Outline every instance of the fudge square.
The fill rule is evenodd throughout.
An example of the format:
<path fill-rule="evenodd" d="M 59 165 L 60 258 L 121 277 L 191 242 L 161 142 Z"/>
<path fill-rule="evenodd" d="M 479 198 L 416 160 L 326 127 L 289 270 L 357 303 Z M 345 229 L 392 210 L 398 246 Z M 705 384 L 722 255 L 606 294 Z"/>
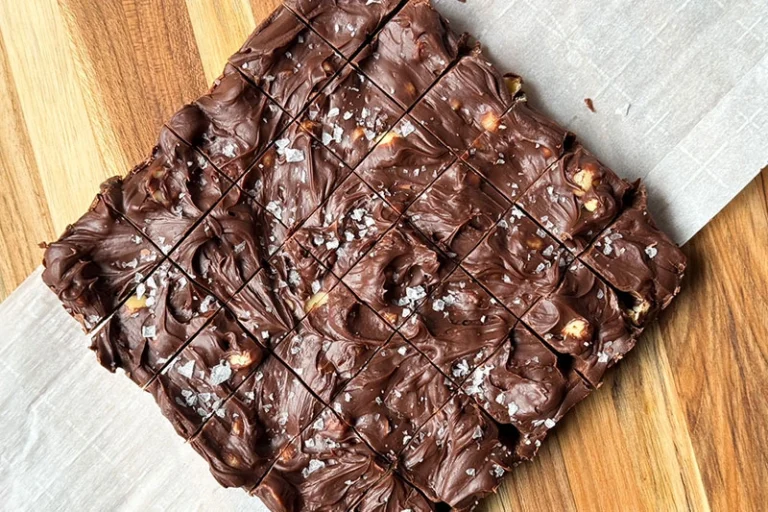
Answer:
<path fill-rule="evenodd" d="M 644 329 L 678 295 L 686 264 L 684 253 L 653 223 L 643 185 L 624 181 L 585 148 L 583 141 L 530 105 L 519 76 L 499 71 L 466 35 L 456 33 L 427 0 L 286 0 L 228 60 L 211 89 L 181 109 L 165 124 L 148 158 L 125 176 L 106 180 L 88 211 L 55 242 L 45 245 L 43 280 L 90 335 L 98 361 L 110 371 L 121 370 L 153 398 L 174 429 L 206 460 L 215 479 L 223 486 L 238 487 L 258 497 L 273 511 L 423 511 L 474 508 L 517 464 L 533 459 L 548 434 L 604 380 L 605 374 L 637 344 Z"/>

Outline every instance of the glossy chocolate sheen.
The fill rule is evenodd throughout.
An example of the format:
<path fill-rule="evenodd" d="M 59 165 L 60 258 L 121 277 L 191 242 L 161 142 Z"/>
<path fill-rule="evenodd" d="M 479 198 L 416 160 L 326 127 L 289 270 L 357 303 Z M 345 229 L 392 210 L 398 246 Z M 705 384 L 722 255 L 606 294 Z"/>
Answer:
<path fill-rule="evenodd" d="M 254 492 L 274 512 L 297 512 L 301 511 L 330 512 L 346 510 L 358 502 L 373 485 L 386 474 L 386 467 L 355 433 L 352 429 L 329 409 L 325 409 L 302 434 L 285 448 L 272 468 Z"/>
<path fill-rule="evenodd" d="M 187 143 L 199 149 L 212 163 L 232 180 L 237 180 L 254 162 L 285 127 L 290 120 L 289 116 L 262 91 L 250 83 L 231 66 L 227 66 L 224 73 L 214 84 L 210 92 L 182 109 L 167 123 L 168 127 Z"/>
<path fill-rule="evenodd" d="M 349 512 L 430 512 L 435 510 L 434 505 L 416 489 L 395 473 L 389 473 L 377 482 Z"/>
<path fill-rule="evenodd" d="M 170 256 L 171 260 L 178 264 L 189 276 L 222 300 L 229 300 L 264 264 L 275 248 L 264 235 L 263 226 L 279 223 L 274 217 L 254 202 L 252 198 L 237 187 L 233 187 L 202 221 L 182 242 Z"/>
<path fill-rule="evenodd" d="M 375 148 L 356 170 L 357 174 L 364 180 L 400 213 L 404 212 L 420 193 L 442 173 L 455 159 L 448 149 L 424 128 L 420 126 L 410 116 L 405 116 L 398 124 L 383 137 Z"/>
<path fill-rule="evenodd" d="M 513 451 L 517 440 L 516 436 L 508 436 L 465 395 L 457 394 L 418 431 L 403 453 L 400 469 L 408 479 L 432 501 L 446 503 L 458 510 L 471 510 L 482 497 L 496 490 L 503 476 L 518 461 Z"/>
<path fill-rule="evenodd" d="M 427 0 L 287 0 L 247 40 L 206 94 L 182 108 L 163 128 L 150 158 L 123 177 L 107 181 L 88 212 L 45 250 L 43 279 L 87 330 L 97 330 L 91 347 L 105 368 L 123 371 L 153 396 L 172 426 L 206 460 L 219 483 L 254 493 L 273 511 L 390 511 L 471 510 L 519 462 L 533 458 L 545 438 L 567 412 L 603 382 L 606 371 L 630 351 L 650 319 L 677 295 L 686 259 L 648 215 L 644 187 L 625 183 L 583 148 L 572 134 L 528 105 L 520 76 L 502 74 L 484 57 L 479 44 L 470 49 Z"/>
<path fill-rule="evenodd" d="M 570 366 L 568 361 L 561 361 L 525 326 L 519 323 L 511 334 L 491 357 L 475 370 L 463 386 L 464 391 L 475 399 L 498 423 L 514 425 L 522 435 L 516 448 L 517 455 L 525 459 L 532 459 L 547 434 L 568 411 L 590 393 L 590 389 Z"/>
<path fill-rule="evenodd" d="M 356 175 L 352 174 L 302 226 L 296 233 L 295 239 L 299 242 L 338 276 L 342 276 L 365 254 L 372 248 L 377 241 L 397 220 L 398 214 L 373 190 Z"/>
<path fill-rule="evenodd" d="M 356 264 L 343 279 L 353 292 L 375 310 L 393 327 L 397 328 L 417 309 L 438 283 L 448 276 L 456 265 L 412 227 L 407 224 L 399 224 L 385 235 L 368 254 Z"/>
<path fill-rule="evenodd" d="M 285 4 L 309 23 L 311 27 L 335 48 L 339 50 L 345 57 L 350 58 L 361 48 L 363 44 L 381 25 L 385 18 L 395 10 L 404 0 L 285 0 Z"/>
<path fill-rule="evenodd" d="M 628 296 L 629 313 L 635 324 L 641 326 L 645 324 L 647 318 L 666 308 L 679 292 L 687 262 L 684 253 L 670 240 L 668 236 L 657 228 L 647 209 L 647 192 L 644 185 L 638 185 L 628 207 L 607 230 L 602 233 L 584 257 L 584 261 L 597 271 L 614 287 Z"/>
<path fill-rule="evenodd" d="M 165 128 L 161 132 L 158 146 L 154 148 L 152 156 L 144 163 L 132 170 L 122 181 L 122 194 L 109 195 L 109 206 L 124 216 L 139 229 L 167 255 L 188 232 L 199 219 L 208 212 L 231 186 L 231 182 L 225 178 L 199 153 Z"/>
<path fill-rule="evenodd" d="M 274 356 L 268 356 L 264 363 L 238 388 L 235 395 L 221 406 L 190 444 L 209 462 L 213 476 L 225 487 L 238 487 L 251 488 L 260 482 L 280 453 L 322 410 L 322 404 L 315 399 L 299 379 Z"/>
<path fill-rule="evenodd" d="M 304 382 L 327 404 L 353 376 L 357 374 L 378 349 L 387 342 L 394 332 L 376 313 L 356 298 L 346 286 L 340 284 L 328 294 L 321 292 L 316 307 L 310 311 L 304 321 L 279 344 L 274 352 L 301 377 Z"/>
<path fill-rule="evenodd" d="M 111 313 L 162 260 L 160 252 L 126 220 L 107 205 L 121 202 L 122 184 L 118 178 L 112 178 L 104 183 L 87 213 L 74 224 L 68 227 L 58 241 L 47 245 L 43 262 L 45 268 L 42 274 L 43 281 L 58 297 L 69 314 L 80 322 L 85 331 L 89 332 Z"/>
<path fill-rule="evenodd" d="M 237 54 L 230 57 L 229 62 L 268 94 L 293 117 L 297 116 L 309 103 L 315 95 L 325 87 L 333 76 L 343 66 L 343 60 L 340 55 L 290 11 L 281 6 L 255 30 Z"/>
<path fill-rule="evenodd" d="M 582 263 L 578 262 L 572 264 L 565 273 L 563 281 L 557 290 L 540 301 L 523 317 L 524 321 L 556 351 L 574 357 L 574 367 L 594 385 L 599 384 L 606 370 L 615 364 L 634 347 L 641 330 L 632 324 L 629 311 L 625 310 L 616 293 L 604 282 Z"/>
<path fill-rule="evenodd" d="M 560 281 L 563 270 L 570 262 L 571 258 L 566 250 L 555 240 L 518 209 L 514 208 L 493 227 L 489 234 L 465 260 L 461 265 L 508 308 L 519 317 L 539 299 L 555 289 Z"/>
<path fill-rule="evenodd" d="M 458 57 L 465 38 L 457 36 L 450 28 L 448 23 L 432 6 L 429 0 L 416 0 L 408 3 L 384 26 L 372 43 L 368 46 L 355 58 L 355 62 L 363 72 L 367 76 L 405 108 L 409 108 L 442 74 Z"/>
<path fill-rule="evenodd" d="M 450 397 L 452 393 L 440 371 L 425 357 L 399 335 L 395 335 L 348 384 L 332 403 L 334 410 L 363 437 L 366 442 L 380 454 L 394 462 L 398 456 L 416 432 Z"/>
<path fill-rule="evenodd" d="M 288 229 L 281 229 L 277 226 L 268 234 L 270 243 L 280 246 L 291 232 L 323 202 L 351 171 L 330 151 L 322 145 L 298 124 L 291 124 L 275 143 L 242 178 L 239 185 Z"/>
<path fill-rule="evenodd" d="M 179 268 L 169 262 L 165 262 L 136 287 L 135 291 L 94 336 L 91 347 L 102 366 L 113 372 L 120 367 L 136 383 L 143 386 L 166 364 L 171 357 L 189 341 L 218 310 L 220 306 L 216 298 L 207 291 L 194 284 Z"/>
<path fill-rule="evenodd" d="M 302 124 L 309 130 L 351 168 L 355 169 L 366 156 L 405 112 L 375 84 L 351 65 L 347 65 L 326 89 L 321 92 L 301 118 Z"/>
<path fill-rule="evenodd" d="M 439 177 L 407 210 L 406 215 L 409 221 L 450 257 L 462 259 L 474 248 L 488 231 L 512 205 L 491 185 L 473 170 L 461 162 L 457 162 Z"/>
<path fill-rule="evenodd" d="M 473 52 L 459 61 L 416 105 L 411 113 L 416 120 L 431 131 L 445 144 L 455 152 L 462 152 L 470 147 L 477 137 L 487 130 L 496 129 L 502 116 L 512 102 L 512 96 L 501 74 L 486 60 L 478 46 Z"/>
<path fill-rule="evenodd" d="M 483 362 L 499 346 L 512 330 L 516 322 L 514 316 L 480 286 L 462 269 L 457 269 L 450 277 L 441 283 L 424 303 L 415 315 L 410 318 L 400 330 L 407 339 L 426 355 L 448 376 L 458 382 L 463 381 L 477 365 Z"/>
<path fill-rule="evenodd" d="M 202 426 L 207 418 L 214 414 L 221 414 L 222 405 L 228 397 L 266 357 L 266 350 L 241 328 L 231 314 L 225 309 L 221 309 L 213 318 L 147 388 L 154 397 L 166 417 L 172 423 L 179 434 L 188 439 Z"/>
<path fill-rule="evenodd" d="M 530 215 L 572 251 L 580 253 L 615 219 L 623 207 L 624 198 L 631 189 L 631 185 L 617 176 L 613 171 L 606 167 L 580 145 L 572 153 L 568 154 L 542 176 L 522 197 L 519 204 Z"/>
<path fill-rule="evenodd" d="M 498 123 L 480 136 L 463 156 L 468 163 L 487 179 L 510 200 L 517 200 L 546 170 L 560 159 L 570 147 L 572 136 L 564 129 L 532 108 L 524 96 L 516 97 L 511 107 L 502 117 Z"/>

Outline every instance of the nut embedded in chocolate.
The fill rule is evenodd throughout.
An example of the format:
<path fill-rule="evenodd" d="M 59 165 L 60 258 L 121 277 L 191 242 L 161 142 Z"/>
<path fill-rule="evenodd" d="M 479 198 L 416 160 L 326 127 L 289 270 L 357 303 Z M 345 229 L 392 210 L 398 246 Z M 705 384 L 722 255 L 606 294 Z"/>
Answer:
<path fill-rule="evenodd" d="M 464 391 L 475 399 L 498 423 L 512 425 L 519 430 L 521 437 L 516 447 L 516 454 L 523 459 L 532 459 L 547 434 L 567 412 L 590 393 L 590 389 L 566 361 L 562 361 L 552 352 L 525 326 L 518 324 L 510 335 L 492 356 L 474 371 L 463 387 Z"/>
<path fill-rule="evenodd" d="M 406 114 L 383 138 L 356 170 L 357 174 L 386 199 L 397 211 L 402 213 L 424 189 L 438 177 L 455 159 L 448 149 L 424 128 Z"/>
<path fill-rule="evenodd" d="M 505 218 L 501 219 L 474 251 L 462 262 L 462 266 L 508 308 L 519 317 L 541 297 L 552 291 L 557 287 L 564 268 L 570 263 L 571 257 L 565 249 L 555 240 L 514 206 Z"/>

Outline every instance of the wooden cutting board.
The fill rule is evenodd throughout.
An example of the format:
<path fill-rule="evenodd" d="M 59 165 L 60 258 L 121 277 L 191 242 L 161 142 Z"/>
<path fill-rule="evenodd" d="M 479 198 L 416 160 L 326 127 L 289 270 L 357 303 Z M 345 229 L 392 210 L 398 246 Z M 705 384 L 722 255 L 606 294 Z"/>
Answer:
<path fill-rule="evenodd" d="M 762 510 L 768 502 L 768 270 L 768 174 L 765 170 L 735 201 L 685 247 L 691 267 L 684 293 L 600 390 L 573 412 L 547 441 L 536 461 L 522 466 L 507 478 L 500 494 L 483 505 L 487 511 L 596 510 Z M 275 0 L 0 0 L 0 113 L 5 125 L 0 132 L 0 297 L 6 297 L 40 261 L 39 241 L 52 239 L 86 210 L 103 178 L 124 173 L 147 156 L 163 121 L 182 105 L 204 92 L 248 34 L 279 2 Z M 31 300 L 18 295 L 10 300 Z"/>

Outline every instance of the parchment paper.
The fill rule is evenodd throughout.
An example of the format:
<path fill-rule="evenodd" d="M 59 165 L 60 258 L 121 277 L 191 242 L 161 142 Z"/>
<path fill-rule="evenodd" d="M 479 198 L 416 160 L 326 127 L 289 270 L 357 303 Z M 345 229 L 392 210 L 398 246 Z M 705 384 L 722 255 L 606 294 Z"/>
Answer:
<path fill-rule="evenodd" d="M 725 205 L 768 163 L 768 4 L 763 0 L 549 0 L 468 0 L 464 5 L 454 0 L 437 0 L 438 7 L 456 26 L 479 37 L 500 68 L 523 75 L 533 103 L 576 132 L 601 159 L 626 178 L 645 177 L 651 190 L 654 213 L 680 244 L 687 241 Z M 150 397 L 122 375 L 110 375 L 97 364 L 84 335 L 41 281 L 37 270 L 0 308 L 0 510 L 263 510 L 262 504 L 239 490 L 223 490 L 208 473 L 205 462 L 177 436 Z M 588 111 L 583 99 L 592 98 L 597 112 Z"/>

